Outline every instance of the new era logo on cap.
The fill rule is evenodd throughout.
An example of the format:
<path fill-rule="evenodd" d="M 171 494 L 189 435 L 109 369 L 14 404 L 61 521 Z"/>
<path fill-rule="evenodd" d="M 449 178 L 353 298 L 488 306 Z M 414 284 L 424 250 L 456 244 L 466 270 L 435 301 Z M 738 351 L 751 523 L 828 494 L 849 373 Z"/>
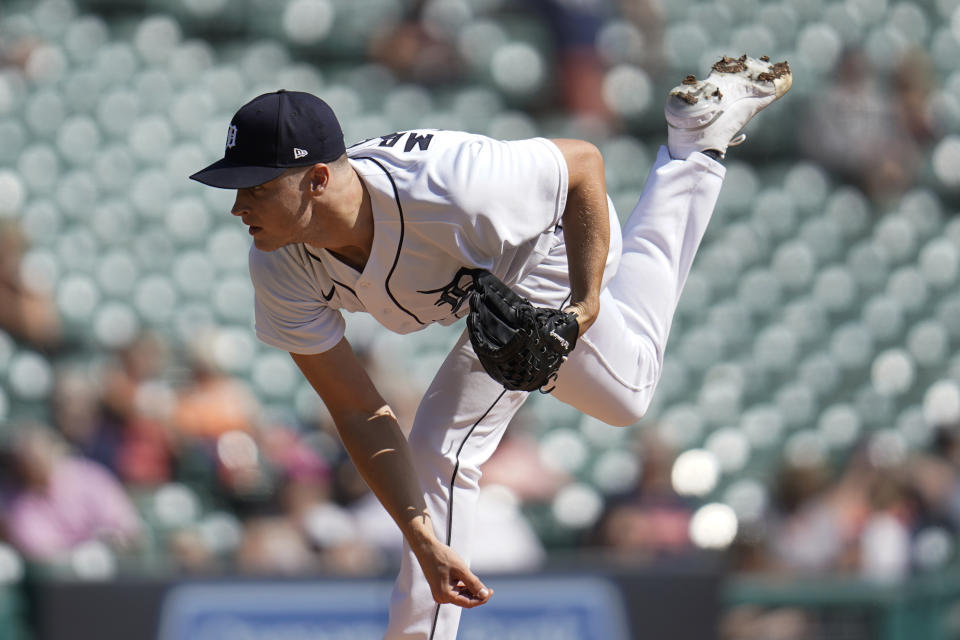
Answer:
<path fill-rule="evenodd" d="M 308 152 L 305 150 L 300 148 L 294 147 L 293 152 L 295 159 L 299 159 L 304 157 L 308 155 Z"/>

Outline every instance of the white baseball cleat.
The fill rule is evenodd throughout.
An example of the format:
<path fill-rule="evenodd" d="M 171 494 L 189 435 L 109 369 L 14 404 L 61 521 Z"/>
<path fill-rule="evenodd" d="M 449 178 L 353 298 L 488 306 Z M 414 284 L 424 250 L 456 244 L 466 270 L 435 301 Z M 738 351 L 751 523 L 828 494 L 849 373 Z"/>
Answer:
<path fill-rule="evenodd" d="M 745 138 L 744 134 L 737 135 L 754 115 L 786 93 L 792 85 L 792 73 L 787 62 L 771 63 L 766 56 L 755 60 L 744 55 L 739 58 L 724 57 L 713 65 L 711 72 L 705 80 L 699 81 L 693 76 L 687 76 L 682 83 L 670 92 L 665 107 L 665 114 L 668 125 L 668 149 L 673 159 L 686 159 L 692 152 L 713 150 L 724 156 L 728 147 L 740 144 Z"/>

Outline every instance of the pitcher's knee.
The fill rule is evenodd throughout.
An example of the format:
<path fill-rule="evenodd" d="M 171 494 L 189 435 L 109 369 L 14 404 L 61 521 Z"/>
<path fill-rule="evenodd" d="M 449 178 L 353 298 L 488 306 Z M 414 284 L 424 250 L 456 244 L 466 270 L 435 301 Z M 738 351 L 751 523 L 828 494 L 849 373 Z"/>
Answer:
<path fill-rule="evenodd" d="M 594 417 L 612 426 L 623 427 L 631 426 L 641 420 L 645 415 L 651 403 L 652 393 L 643 390 L 633 392 L 606 402 L 597 412 L 590 412 Z"/>
<path fill-rule="evenodd" d="M 628 407 L 624 407 L 610 412 L 603 416 L 593 416 L 614 427 L 626 427 L 631 426 L 643 418 L 646 411 L 634 411 Z"/>

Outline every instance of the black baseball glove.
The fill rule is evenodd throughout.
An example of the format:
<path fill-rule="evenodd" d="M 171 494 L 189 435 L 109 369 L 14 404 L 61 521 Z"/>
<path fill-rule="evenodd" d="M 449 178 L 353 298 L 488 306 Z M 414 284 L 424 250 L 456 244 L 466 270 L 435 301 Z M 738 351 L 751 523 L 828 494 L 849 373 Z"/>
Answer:
<path fill-rule="evenodd" d="M 575 314 L 554 309 L 537 307 L 517 294 L 490 272 L 478 269 L 473 272 L 474 286 L 469 298 L 470 312 L 467 318 L 467 326 L 472 346 L 486 372 L 507 389 L 531 391 L 542 388 L 555 377 L 556 372 L 575 346 L 579 332 L 579 326 Z"/>

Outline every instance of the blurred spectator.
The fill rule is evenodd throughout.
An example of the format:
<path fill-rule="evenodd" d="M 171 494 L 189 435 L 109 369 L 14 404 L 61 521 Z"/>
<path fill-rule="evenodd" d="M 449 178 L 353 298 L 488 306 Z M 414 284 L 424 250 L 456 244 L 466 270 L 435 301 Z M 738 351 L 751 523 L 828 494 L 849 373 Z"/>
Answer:
<path fill-rule="evenodd" d="M 122 548 L 135 544 L 141 536 L 141 524 L 135 509 L 119 482 L 105 468 L 94 462 L 70 455 L 61 439 L 48 427 L 30 424 L 17 428 L 10 448 L 12 481 L 12 490 L 6 498 L 5 518 L 11 543 L 25 556 L 41 561 L 55 561 L 64 553 L 87 541 L 100 540 Z"/>
<path fill-rule="evenodd" d="M 934 122 L 930 101 L 931 96 L 937 84 L 936 73 L 929 53 L 919 48 L 914 48 L 903 55 L 893 71 L 892 85 L 897 117 L 910 137 L 923 149 L 938 136 L 938 123 Z"/>
<path fill-rule="evenodd" d="M 613 116 L 604 99 L 603 85 L 606 69 L 596 47 L 597 36 L 609 9 L 607 3 L 596 0 L 588 1 L 556 0 L 536 0 L 530 4 L 539 10 L 540 18 L 550 26 L 554 42 L 554 58 L 553 65 L 558 82 L 559 102 L 568 111 L 577 116 L 590 118 L 605 123 L 611 123 Z"/>
<path fill-rule="evenodd" d="M 922 160 L 922 145 L 929 141 L 932 131 L 927 100 L 930 91 L 929 65 L 919 53 L 904 58 L 891 86 L 887 85 L 864 52 L 856 47 L 846 51 L 840 59 L 830 84 L 815 94 L 805 120 L 800 128 L 799 142 L 805 154 L 826 168 L 859 188 L 874 201 L 882 204 L 894 200 L 915 183 Z"/>
<path fill-rule="evenodd" d="M 719 637 L 723 640 L 807 640 L 818 637 L 818 631 L 809 612 L 796 608 L 787 607 L 767 609 L 760 606 L 736 606 L 724 616 L 720 624 Z"/>
<path fill-rule="evenodd" d="M 143 334 L 130 344 L 116 351 L 105 367 L 100 379 L 92 378 L 89 369 L 59 367 L 53 397 L 54 424 L 80 453 L 108 467 L 126 483 L 138 486 L 156 486 L 171 479 L 173 473 L 175 444 L 167 425 L 171 396 L 166 384 L 160 381 L 168 360 L 167 344 L 157 334 Z"/>
<path fill-rule="evenodd" d="M 210 575 L 220 572 L 222 567 L 220 562 L 196 527 L 184 527 L 171 532 L 167 538 L 167 551 L 178 572 L 190 575 Z"/>
<path fill-rule="evenodd" d="M 777 482 L 776 501 L 770 520 L 768 539 L 773 566 L 779 569 L 800 574 L 811 574 L 833 570 L 851 571 L 857 564 L 856 551 L 859 532 L 869 513 L 869 489 L 873 474 L 863 454 L 857 453 L 852 456 L 849 464 L 839 479 L 833 481 L 827 461 L 786 464 L 781 468 Z"/>
<path fill-rule="evenodd" d="M 860 575 L 869 580 L 884 582 L 895 582 L 907 577 L 911 568 L 911 534 L 913 514 L 906 486 L 895 470 L 888 470 L 873 477 L 869 492 L 871 511 L 864 521 L 859 540 L 859 563 Z"/>
<path fill-rule="evenodd" d="M 431 30 L 422 18 L 423 2 L 418 0 L 409 4 L 406 14 L 398 23 L 380 31 L 370 44 L 370 57 L 384 65 L 400 78 L 426 86 L 453 82 L 460 78 L 464 72 L 463 63 L 452 40 L 436 30 Z"/>
<path fill-rule="evenodd" d="M 34 348 L 48 352 L 61 345 L 63 336 L 60 315 L 50 292 L 38 288 L 25 279 L 22 270 L 22 260 L 27 248 L 27 240 L 15 222 L 2 220 L 0 224 L 0 328 Z"/>
<path fill-rule="evenodd" d="M 188 354 L 190 372 L 188 381 L 178 392 L 172 421 L 177 434 L 188 439 L 212 442 L 229 431 L 252 432 L 259 418 L 260 406 L 251 390 L 245 384 L 221 371 L 208 349 L 208 341 L 201 339 L 195 341 Z"/>
<path fill-rule="evenodd" d="M 310 549 L 308 542 L 297 525 L 291 519 L 277 515 L 266 515 L 249 518 L 245 523 L 243 540 L 237 554 L 237 563 L 239 570 L 247 573 L 269 575 L 293 575 L 314 572 L 319 568 L 318 558 Z"/>
<path fill-rule="evenodd" d="M 650 560 L 677 555 L 693 551 L 688 529 L 695 506 L 677 493 L 672 486 L 671 474 L 675 453 L 650 430 L 642 434 L 642 469 L 637 485 L 633 491 L 618 499 L 611 499 L 597 527 L 596 543 L 626 557 L 644 560 Z"/>
<path fill-rule="evenodd" d="M 101 381 L 90 375 L 89 371 L 74 367 L 62 366 L 57 369 L 51 400 L 52 423 L 79 454 L 103 465 L 115 473 L 118 472 L 117 459 L 121 436 L 121 430 L 115 421 L 108 419 L 103 409 L 100 385 Z"/>
<path fill-rule="evenodd" d="M 517 12 L 529 15 L 548 28 L 549 46 L 547 65 L 554 71 L 546 75 L 556 79 L 554 103 L 541 106 L 560 106 L 575 116 L 585 117 L 600 123 L 612 124 L 613 116 L 603 97 L 605 66 L 597 51 L 596 40 L 604 19 L 610 12 L 609 4 L 596 0 L 582 1 L 560 0 L 535 0 L 527 3 L 513 3 L 503 13 Z M 416 1 L 410 6 L 404 19 L 381 33 L 371 44 L 371 56 L 403 79 L 425 85 L 435 85 L 463 80 L 468 68 L 457 47 L 455 30 L 446 25 L 436 24 L 427 8 L 428 2 Z"/>
<path fill-rule="evenodd" d="M 294 524 L 317 554 L 317 566 L 332 573 L 352 575 L 367 575 L 379 572 L 384 568 L 385 559 L 382 552 L 368 541 L 368 532 L 360 528 L 353 515 L 333 500 L 333 474 L 327 462 L 308 446 L 302 438 L 290 428 L 274 425 L 264 430 L 262 438 L 265 452 L 280 476 L 280 486 L 277 492 L 282 513 Z"/>
<path fill-rule="evenodd" d="M 102 391 L 103 406 L 108 418 L 122 424 L 132 420 L 143 413 L 147 413 L 156 418 L 163 418 L 168 411 L 163 402 L 164 398 L 159 393 L 163 386 L 161 380 L 169 361 L 169 347 L 164 337 L 157 333 L 147 332 L 138 336 L 129 344 L 115 351 L 103 372 Z M 150 385 L 156 385 L 152 393 Z"/>

